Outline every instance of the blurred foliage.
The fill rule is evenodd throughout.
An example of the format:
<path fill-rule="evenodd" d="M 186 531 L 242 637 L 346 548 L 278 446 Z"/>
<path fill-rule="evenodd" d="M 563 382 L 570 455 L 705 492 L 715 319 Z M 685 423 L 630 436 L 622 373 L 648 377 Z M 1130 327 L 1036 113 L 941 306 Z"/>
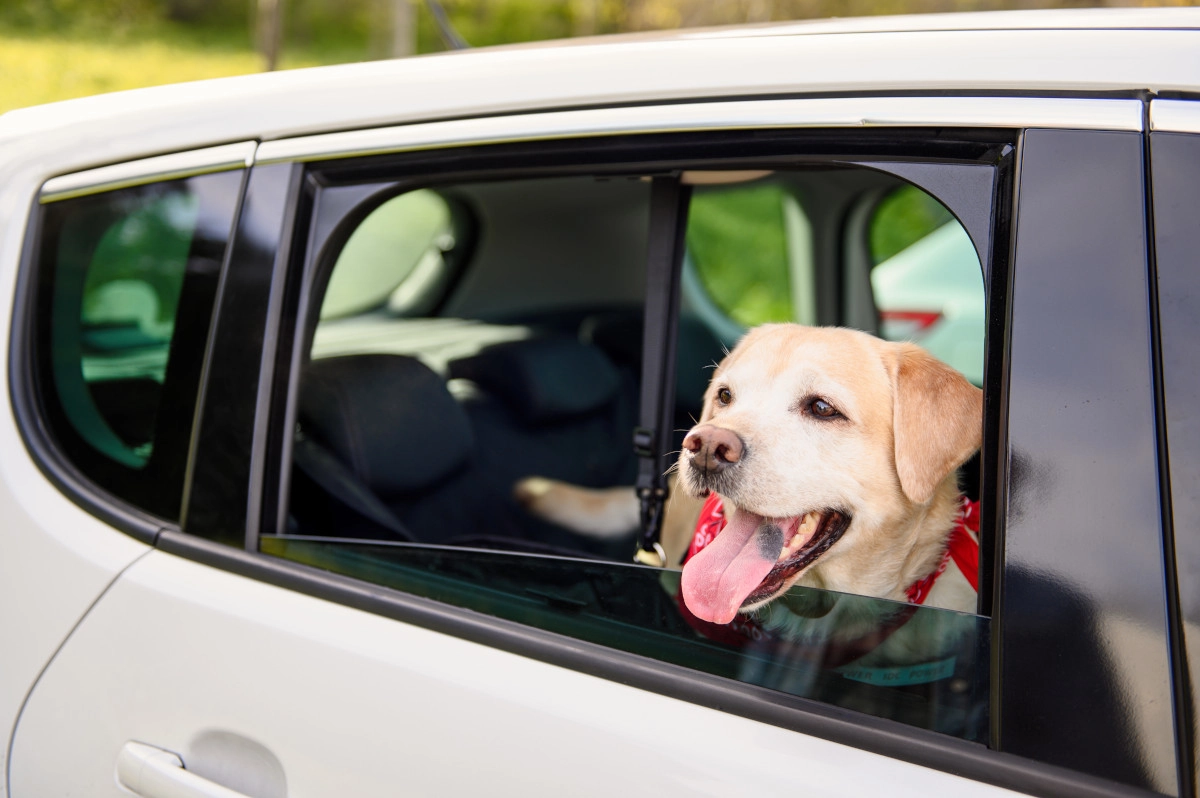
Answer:
<path fill-rule="evenodd" d="M 789 277 L 789 266 L 783 210 L 783 189 L 777 185 L 765 184 L 740 187 L 699 190 L 694 194 L 689 211 L 687 246 L 698 275 L 709 295 L 729 317 L 747 326 L 772 321 L 791 321 L 793 316 Z"/>
<path fill-rule="evenodd" d="M 893 256 L 954 218 L 952 214 L 936 199 L 913 185 L 894 190 L 886 196 L 876 209 L 872 218 L 869 233 L 869 243 L 873 261 L 876 265 Z"/>
<path fill-rule="evenodd" d="M 107 37 L 81 30 L 54 34 L 21 31 L 11 32 L 0 27 L 0 72 L 5 78 L 0 84 L 0 113 L 13 108 L 125 89 L 255 72 L 262 69 L 262 60 L 248 40 L 232 42 L 219 37 L 184 35 L 171 28 L 155 29 L 152 36 L 136 30 L 121 32 L 109 31 Z M 283 67 L 314 65 L 323 61 L 305 53 L 285 52 Z"/>
<path fill-rule="evenodd" d="M 894 13 L 943 12 L 1011 8 L 1076 7 L 1106 5 L 1194 5 L 1200 0 L 441 0 L 446 13 L 464 39 L 475 46 L 560 38 L 582 35 L 781 20 Z M 158 26 L 173 23 L 224 41 L 251 42 L 256 0 L 0 0 L 0 30 L 31 32 L 66 32 L 128 30 L 153 31 Z M 389 56 L 394 0 L 284 0 L 285 47 L 325 54 L 337 60 L 362 60 Z M 417 53 L 445 49 L 424 0 L 407 0 L 417 8 Z"/>
<path fill-rule="evenodd" d="M 0 109 L 123 88 L 258 71 L 264 63 L 254 52 L 257 0 L 0 0 L 0 105 Z M 1199 4 L 1200 0 L 441 0 L 450 21 L 468 43 L 479 46 L 619 32 L 869 14 L 1136 4 Z M 388 58 L 393 54 L 393 17 L 397 3 L 410 2 L 416 9 L 416 22 L 410 48 L 421 54 L 446 49 L 425 0 L 283 0 L 282 67 Z"/>
<path fill-rule="evenodd" d="M 768 184 L 700 189 L 695 192 L 689 211 L 687 246 L 698 277 L 712 300 L 731 318 L 746 326 L 794 319 L 783 205 L 784 195 L 781 186 Z M 917 242 L 954 218 L 939 201 L 913 185 L 891 191 L 872 213 L 868 235 L 873 263 L 878 264 Z"/>

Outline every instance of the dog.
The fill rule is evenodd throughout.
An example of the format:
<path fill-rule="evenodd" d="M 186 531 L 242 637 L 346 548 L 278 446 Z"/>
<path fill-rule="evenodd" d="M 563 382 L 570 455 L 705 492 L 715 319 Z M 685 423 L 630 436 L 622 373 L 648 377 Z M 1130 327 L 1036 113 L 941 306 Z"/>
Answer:
<path fill-rule="evenodd" d="M 982 445 L 982 391 L 916 344 L 888 342 L 857 330 L 770 323 L 750 330 L 716 368 L 704 398 L 701 419 L 684 437 L 663 526 L 662 542 L 672 564 L 685 558 L 679 589 L 688 611 L 705 624 L 730 624 L 741 615 L 769 618 L 780 615 L 767 607 L 797 585 L 911 603 L 917 587 L 921 604 L 970 613 L 976 610 L 975 574 L 947 552 L 965 513 L 956 472 Z M 590 490 L 534 476 L 518 482 L 513 494 L 532 513 L 589 536 L 626 534 L 638 524 L 638 504 L 632 488 Z"/>

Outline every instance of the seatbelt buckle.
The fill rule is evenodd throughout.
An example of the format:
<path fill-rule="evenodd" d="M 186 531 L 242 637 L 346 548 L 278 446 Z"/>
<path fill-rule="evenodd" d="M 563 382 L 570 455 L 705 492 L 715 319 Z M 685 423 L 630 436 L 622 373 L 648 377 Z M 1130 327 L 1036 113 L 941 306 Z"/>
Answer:
<path fill-rule="evenodd" d="M 640 564 L 658 568 L 662 568 L 666 566 L 666 554 L 660 542 L 654 541 L 652 549 L 648 550 L 640 547 L 637 549 L 633 558 L 634 562 Z"/>
<path fill-rule="evenodd" d="M 655 457 L 654 446 L 655 430 L 643 427 L 636 427 L 633 432 L 633 440 L 634 452 L 638 457 L 647 458 L 651 458 Z"/>
<path fill-rule="evenodd" d="M 663 511 L 667 492 L 665 488 L 651 485 L 639 485 L 636 490 L 639 501 L 642 532 L 638 547 L 635 552 L 634 561 L 643 564 L 659 567 L 666 566 L 666 554 L 659 541 Z"/>

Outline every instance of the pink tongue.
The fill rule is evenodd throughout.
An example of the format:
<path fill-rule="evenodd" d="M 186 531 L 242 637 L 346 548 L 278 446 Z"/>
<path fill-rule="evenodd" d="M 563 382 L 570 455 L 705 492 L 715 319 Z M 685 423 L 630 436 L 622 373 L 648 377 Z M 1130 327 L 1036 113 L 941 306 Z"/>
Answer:
<path fill-rule="evenodd" d="M 783 532 L 777 525 L 760 516 L 737 510 L 725 527 L 710 544 L 696 554 L 684 566 L 681 583 L 684 600 L 689 610 L 700 619 L 719 624 L 726 624 L 733 620 L 745 599 L 763 580 L 775 564 L 783 548 Z"/>

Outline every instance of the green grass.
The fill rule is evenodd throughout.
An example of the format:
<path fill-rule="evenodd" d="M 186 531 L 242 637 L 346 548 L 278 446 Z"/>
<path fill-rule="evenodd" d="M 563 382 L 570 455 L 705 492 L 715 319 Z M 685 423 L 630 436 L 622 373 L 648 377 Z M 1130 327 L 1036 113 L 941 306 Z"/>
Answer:
<path fill-rule="evenodd" d="M 118 90 L 258 72 L 264 66 L 248 40 L 161 24 L 143 28 L 120 31 L 106 31 L 104 38 L 79 32 L 55 33 L 30 32 L 0 27 L 0 107 L 0 113 L 16 108 Z M 352 59 L 340 54 L 285 53 L 280 66 L 288 68 Z"/>

